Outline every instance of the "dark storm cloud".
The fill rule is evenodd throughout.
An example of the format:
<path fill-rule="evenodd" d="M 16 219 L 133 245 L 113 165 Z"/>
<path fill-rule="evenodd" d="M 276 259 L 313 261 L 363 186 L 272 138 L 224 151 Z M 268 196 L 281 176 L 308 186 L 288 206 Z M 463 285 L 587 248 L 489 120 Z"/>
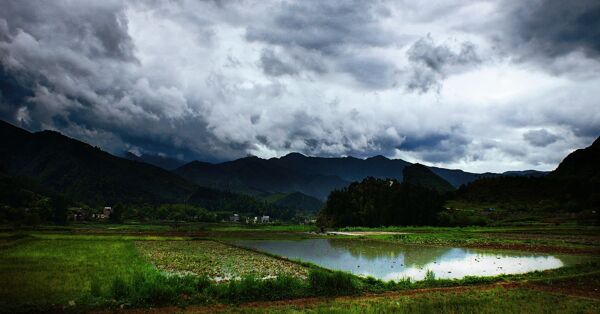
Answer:
<path fill-rule="evenodd" d="M 551 133 L 544 129 L 538 130 L 533 130 L 526 132 L 523 136 L 524 139 L 532 145 L 539 147 L 544 147 L 549 145 L 559 140 L 561 138 L 556 135 Z"/>
<path fill-rule="evenodd" d="M 421 160 L 431 163 L 450 162 L 455 161 L 465 156 L 467 150 L 471 140 L 464 135 L 460 127 L 455 127 L 447 132 L 442 132 L 427 134 L 417 134 L 407 135 L 404 141 L 397 148 L 401 151 L 415 152 Z"/>
<path fill-rule="evenodd" d="M 451 50 L 448 46 L 435 44 L 429 35 L 416 41 L 407 51 L 408 59 L 411 65 L 410 76 L 407 85 L 407 89 L 425 93 L 431 89 L 439 90 L 444 79 L 453 71 L 457 71 L 461 67 L 476 65 L 482 61 L 477 54 L 474 45 L 469 42 L 462 42 L 458 51 Z"/>
<path fill-rule="evenodd" d="M 33 130 L 52 128 L 117 153 L 122 151 L 124 145 L 130 147 L 140 146 L 148 153 L 184 153 L 191 157 L 204 156 L 208 159 L 226 153 L 227 147 L 208 132 L 206 123 L 189 108 L 187 101 L 178 90 L 167 86 L 155 85 L 139 74 L 139 62 L 135 55 L 135 47 L 129 33 L 124 3 L 120 1 L 107 1 L 92 3 L 65 1 L 3 1 L 0 13 L 0 44 L 1 118 L 21 125 Z M 176 116 L 187 116 L 187 118 L 174 120 Z"/>
<path fill-rule="evenodd" d="M 550 57 L 554 57 L 566 54 L 579 49 L 591 57 L 598 57 L 600 53 L 600 1 L 594 0 L 560 1 L 548 0 L 518 2 L 517 7 L 513 9 L 511 25 L 513 29 L 514 41 L 516 45 L 526 45 L 533 55 L 544 55 Z"/>
<path fill-rule="evenodd" d="M 127 30 L 127 20 L 122 10 L 122 5 L 114 1 L 104 1 L 96 4 L 60 1 L 39 2 L 30 1 L 7 0 L 2 2 L 2 11 L 0 15 L 5 22 L 6 27 L 0 27 L 0 32 L 9 32 L 0 35 L 5 40 L 16 35 L 20 32 L 24 32 L 39 40 L 58 41 L 63 45 L 84 54 L 89 57 L 99 57 L 114 58 L 124 60 L 134 60 L 133 45 Z"/>
<path fill-rule="evenodd" d="M 264 72 L 271 75 L 294 74 L 298 72 L 297 68 L 322 73 L 327 70 L 322 62 L 315 64 L 315 59 L 323 59 L 335 64 L 331 70 L 337 70 L 348 74 L 364 87 L 376 89 L 390 87 L 395 84 L 397 69 L 393 63 L 385 60 L 357 55 L 356 50 L 363 48 L 388 46 L 395 43 L 395 36 L 380 25 L 380 21 L 391 15 L 385 6 L 378 2 L 358 1 L 341 1 L 337 2 L 317 1 L 302 1 L 300 2 L 284 2 L 274 14 L 273 18 L 265 25 L 247 27 L 246 38 L 250 41 L 257 41 L 281 47 L 293 61 L 294 65 L 282 61 L 273 55 L 272 50 L 264 50 L 261 56 L 261 62 Z"/>
<path fill-rule="evenodd" d="M 338 55 L 344 48 L 355 45 L 362 46 L 378 46 L 390 44 L 390 34 L 378 25 L 378 19 L 390 14 L 376 2 L 343 0 L 334 2 L 324 1 L 312 1 L 284 2 L 274 14 L 273 19 L 266 25 L 248 27 L 246 35 L 247 39 L 253 41 L 260 41 L 285 47 L 292 46 L 298 46 L 310 51 L 319 51 L 325 54 Z"/>

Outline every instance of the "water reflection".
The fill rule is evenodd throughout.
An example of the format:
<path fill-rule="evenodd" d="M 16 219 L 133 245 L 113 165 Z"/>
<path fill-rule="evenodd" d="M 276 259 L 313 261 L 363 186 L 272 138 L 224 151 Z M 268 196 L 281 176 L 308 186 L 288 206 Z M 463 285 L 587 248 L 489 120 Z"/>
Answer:
<path fill-rule="evenodd" d="M 466 276 L 492 276 L 502 274 L 526 273 L 531 271 L 558 268 L 578 261 L 577 257 L 560 257 L 538 254 L 511 252 L 510 253 L 476 249 L 409 246 L 402 246 L 390 243 L 350 239 L 307 239 L 305 240 L 259 240 L 237 241 L 236 244 L 245 246 L 293 259 L 311 262 L 326 268 L 348 271 L 358 275 L 369 276 L 385 280 L 396 280 L 406 278 L 414 280 L 422 280 L 428 270 L 433 271 L 437 278 L 462 278 Z"/>

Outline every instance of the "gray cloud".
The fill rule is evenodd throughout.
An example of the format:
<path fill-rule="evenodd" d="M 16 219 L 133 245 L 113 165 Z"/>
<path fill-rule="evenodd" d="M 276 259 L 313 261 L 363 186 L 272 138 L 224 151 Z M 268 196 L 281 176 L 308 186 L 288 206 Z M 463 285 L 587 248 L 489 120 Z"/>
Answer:
<path fill-rule="evenodd" d="M 333 3 L 322 1 L 286 2 L 274 12 L 273 18 L 265 25 L 247 27 L 246 38 L 250 41 L 262 42 L 280 47 L 288 55 L 291 62 L 285 63 L 270 50 L 263 50 L 261 61 L 263 71 L 269 75 L 294 74 L 300 69 L 322 73 L 329 69 L 321 62 L 315 63 L 315 59 L 322 59 L 334 64 L 333 69 L 349 74 L 363 87 L 376 89 L 394 86 L 396 68 L 393 63 L 375 58 L 357 55 L 356 50 L 371 47 L 383 47 L 392 45 L 397 38 L 380 24 L 381 20 L 389 17 L 390 13 L 385 6 L 378 2 L 355 1 L 348 0 Z"/>
<path fill-rule="evenodd" d="M 398 71 L 395 65 L 391 62 L 385 60 L 370 58 L 352 58 L 340 62 L 339 67 L 340 70 L 349 74 L 363 86 L 374 89 L 388 88 L 395 86 L 397 78 Z"/>
<path fill-rule="evenodd" d="M 252 26 L 247 28 L 246 38 L 251 41 L 260 41 L 285 47 L 292 46 L 298 46 L 308 50 L 319 51 L 327 55 L 337 55 L 350 46 L 381 46 L 390 44 L 390 33 L 379 26 L 378 19 L 390 15 L 378 2 L 371 2 L 355 0 L 346 0 L 337 2 L 317 1 L 285 2 L 273 13 L 273 18 L 268 25 Z"/>
<path fill-rule="evenodd" d="M 293 75 L 298 73 L 297 69 L 296 69 L 291 65 L 281 60 L 281 58 L 275 55 L 275 52 L 271 49 L 263 49 L 261 53 L 260 62 L 263 70 L 265 74 L 274 76 L 289 75 Z"/>
<path fill-rule="evenodd" d="M 544 129 L 538 130 L 532 130 L 527 132 L 523 134 L 523 138 L 532 145 L 539 147 L 544 147 L 549 145 L 559 140 L 561 138 L 556 135 L 551 133 Z"/>
<path fill-rule="evenodd" d="M 600 2 L 593 0 L 563 1 L 542 0 L 528 2 L 520 2 L 512 11 L 513 20 L 510 27 L 513 27 L 515 44 L 525 45 L 530 49 L 532 54 L 539 54 L 554 57 L 566 54 L 576 50 L 581 50 L 591 57 L 597 57 L 600 53 Z"/>
<path fill-rule="evenodd" d="M 407 89 L 425 93 L 431 89 L 439 90 L 443 81 L 451 72 L 460 70 L 460 67 L 471 66 L 476 65 L 482 61 L 475 51 L 475 47 L 472 43 L 468 41 L 461 43 L 459 51 L 454 51 L 445 45 L 436 45 L 429 35 L 416 41 L 407 51 L 408 59 L 411 65 L 410 74 L 407 84 Z"/>

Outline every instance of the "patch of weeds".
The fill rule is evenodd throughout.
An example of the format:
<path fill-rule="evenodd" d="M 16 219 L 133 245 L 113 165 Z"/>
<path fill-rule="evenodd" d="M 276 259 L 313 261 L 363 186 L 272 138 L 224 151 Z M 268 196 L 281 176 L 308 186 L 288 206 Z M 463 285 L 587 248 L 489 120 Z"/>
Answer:
<path fill-rule="evenodd" d="M 339 271 L 328 271 L 317 269 L 319 270 L 311 270 L 308 277 L 308 281 L 312 291 L 319 295 L 344 295 L 355 294 L 361 290 L 361 284 L 357 277 L 351 274 Z"/>
<path fill-rule="evenodd" d="M 154 272 L 146 272 L 144 273 L 135 273 L 130 280 L 126 280 L 120 277 L 116 277 L 113 281 L 108 295 L 119 302 L 125 303 L 136 306 L 174 304 L 185 303 L 195 296 L 197 296 L 213 284 L 205 277 L 191 276 L 168 276 L 162 273 Z"/>
<path fill-rule="evenodd" d="M 429 282 L 437 280 L 434 272 L 430 270 L 427 270 L 425 275 L 424 280 L 425 281 Z"/>
<path fill-rule="evenodd" d="M 308 293 L 308 287 L 304 281 L 297 278 L 286 275 L 281 275 L 277 277 L 268 279 L 262 279 L 251 275 L 243 277 L 239 280 L 230 281 L 226 283 L 211 286 L 207 291 L 208 295 L 227 302 L 239 303 L 244 301 L 263 300 L 275 300 L 286 299 L 304 296 Z"/>

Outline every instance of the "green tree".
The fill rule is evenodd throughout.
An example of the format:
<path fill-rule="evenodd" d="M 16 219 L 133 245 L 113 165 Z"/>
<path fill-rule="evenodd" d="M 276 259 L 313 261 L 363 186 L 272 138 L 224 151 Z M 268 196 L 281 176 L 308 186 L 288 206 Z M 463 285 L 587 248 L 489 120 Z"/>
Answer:
<path fill-rule="evenodd" d="M 122 203 L 118 203 L 112 208 L 112 212 L 109 217 L 110 221 L 114 223 L 122 223 L 123 221 L 123 215 L 125 211 L 125 207 Z"/>

